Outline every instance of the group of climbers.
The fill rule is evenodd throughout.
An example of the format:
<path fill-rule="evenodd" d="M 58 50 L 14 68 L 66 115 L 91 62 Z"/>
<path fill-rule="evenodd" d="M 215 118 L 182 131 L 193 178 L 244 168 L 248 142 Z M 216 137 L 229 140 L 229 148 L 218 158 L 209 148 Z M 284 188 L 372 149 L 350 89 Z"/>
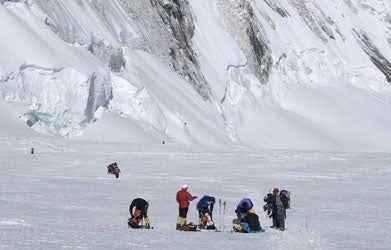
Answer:
<path fill-rule="evenodd" d="M 183 231 L 194 231 L 202 229 L 212 229 L 216 230 L 213 220 L 213 209 L 216 202 L 216 198 L 205 194 L 198 202 L 196 207 L 198 211 L 198 225 L 192 222 L 188 223 L 186 221 L 187 215 L 189 208 L 190 202 L 198 198 L 197 196 L 194 196 L 189 193 L 187 185 L 183 185 L 176 195 L 176 201 L 178 202 L 179 212 L 177 220 L 176 229 Z M 280 192 L 278 188 L 275 188 L 264 197 L 265 204 L 264 209 L 272 220 L 272 226 L 270 227 L 284 231 L 285 229 L 285 225 L 286 209 L 290 207 L 289 191 L 283 190 Z M 237 217 L 232 221 L 235 225 L 232 229 L 236 232 L 245 233 L 256 233 L 265 232 L 260 223 L 259 218 L 253 207 L 253 202 L 248 198 L 244 198 L 239 202 L 235 211 Z M 148 206 L 148 202 L 142 198 L 138 198 L 133 200 L 129 208 L 131 218 L 128 219 L 128 225 L 132 228 L 140 228 L 151 229 L 149 218 L 147 214 Z"/>
<path fill-rule="evenodd" d="M 232 228 L 235 232 L 252 233 L 265 232 L 265 230 L 260 226 L 259 217 L 254 210 L 252 201 L 248 198 L 244 198 L 239 203 L 235 211 L 237 218 L 233 220 L 233 224 L 238 224 Z M 271 204 L 270 209 L 268 212 L 271 216 L 273 223 L 272 228 L 277 228 L 283 232 L 285 229 L 285 221 L 286 213 L 285 209 L 289 207 L 290 200 L 289 199 L 289 192 L 285 190 L 279 192 L 278 188 L 274 188 L 272 193 L 270 193 L 265 196 L 264 201 Z M 198 229 L 215 229 L 215 228 L 212 218 L 213 209 L 215 202 L 215 197 L 204 195 L 197 204 L 197 209 L 199 214 L 198 223 Z M 181 190 L 177 192 L 176 200 L 177 200 L 179 207 L 179 214 L 176 227 L 177 230 L 183 230 L 193 226 L 195 224 L 193 223 L 186 224 L 186 218 L 190 202 L 198 197 L 191 195 L 188 191 L 188 185 L 183 185 Z"/>
<path fill-rule="evenodd" d="M 283 231 L 285 230 L 286 209 L 290 207 L 290 192 L 282 189 L 281 193 L 278 188 L 275 188 L 265 196 L 264 200 L 266 203 L 263 208 L 267 213 L 272 220 L 272 224 L 271 228 L 276 229 Z M 261 228 L 259 221 L 259 216 L 255 212 L 252 201 L 248 197 L 240 201 L 235 211 L 237 218 L 233 220 L 233 223 L 239 225 L 234 226 L 234 231 L 240 232 L 253 233 L 260 232 L 264 232 L 265 230 Z"/>
<path fill-rule="evenodd" d="M 198 211 L 198 223 L 197 227 L 193 227 L 194 223 L 187 224 L 186 221 L 187 214 L 190 202 L 199 197 L 191 195 L 188 191 L 188 187 L 185 183 L 176 195 L 176 201 L 178 202 L 179 210 L 179 214 L 177 220 L 176 229 L 179 230 L 190 231 L 198 229 L 216 229 L 212 218 L 213 210 L 215 202 L 215 197 L 204 195 L 198 202 L 196 207 Z"/>
<path fill-rule="evenodd" d="M 186 219 L 190 202 L 199 197 L 193 196 L 188 192 L 188 187 L 185 183 L 175 196 L 179 206 L 179 214 L 177 220 L 176 229 L 179 230 L 206 229 L 216 229 L 212 216 L 214 205 L 216 201 L 214 197 L 206 195 L 201 198 L 197 204 L 198 216 L 198 224 L 191 223 L 187 224 Z M 280 192 L 278 188 L 275 188 L 264 197 L 265 204 L 264 209 L 272 220 L 272 224 L 271 228 L 278 229 L 284 232 L 285 228 L 286 209 L 290 207 L 289 191 L 283 190 Z M 252 201 L 248 198 L 244 198 L 239 203 L 235 211 L 237 218 L 233 220 L 233 224 L 237 224 L 233 229 L 234 231 L 239 232 L 253 233 L 254 232 L 264 232 L 264 229 L 260 227 L 259 217 L 255 212 Z M 140 198 L 133 200 L 129 209 L 131 216 L 128 221 L 128 225 L 133 228 L 150 228 L 149 216 L 147 216 L 148 202 Z M 108 174 L 114 174 L 118 179 L 121 172 L 116 162 L 115 162 L 108 165 L 107 170 Z M 145 220 L 145 226 L 139 225 Z"/>

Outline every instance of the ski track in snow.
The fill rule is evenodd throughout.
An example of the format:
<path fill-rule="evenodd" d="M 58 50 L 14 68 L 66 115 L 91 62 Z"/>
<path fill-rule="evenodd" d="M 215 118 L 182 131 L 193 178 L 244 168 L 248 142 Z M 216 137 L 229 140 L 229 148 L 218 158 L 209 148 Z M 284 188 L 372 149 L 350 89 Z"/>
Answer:
<path fill-rule="evenodd" d="M 259 150 L 247 148 L 232 148 L 194 147 L 175 145 L 162 145 L 102 144 L 51 139 L 23 139 L 3 138 L 0 147 L 1 170 L 0 195 L 1 212 L 0 223 L 0 249 L 131 249 L 135 248 L 156 249 L 197 249 L 204 247 L 211 249 L 235 249 L 239 248 L 254 249 L 386 249 L 390 242 L 390 203 L 389 184 L 391 180 L 389 165 L 391 154 L 383 153 L 349 153 L 267 150 Z M 235 208 L 240 199 L 247 197 L 252 199 L 266 233 L 260 234 L 202 233 L 179 232 L 175 230 L 177 213 L 176 193 L 184 183 L 188 184 L 190 193 L 199 197 L 207 193 L 227 202 L 225 214 L 215 205 L 214 219 L 218 229 L 230 232 Z M 275 186 L 292 191 L 292 209 L 287 211 L 286 232 L 269 229 L 271 222 L 262 211 L 264 193 Z M 132 199 L 139 197 L 146 198 L 150 203 L 149 213 L 154 230 L 131 230 L 127 228 L 128 207 Z M 106 166 L 114 160 L 118 163 L 122 172 L 119 179 L 106 174 Z M 188 222 L 197 220 L 196 201 L 192 201 L 188 215 Z M 29 149 L 33 143 L 37 152 L 31 156 Z"/>

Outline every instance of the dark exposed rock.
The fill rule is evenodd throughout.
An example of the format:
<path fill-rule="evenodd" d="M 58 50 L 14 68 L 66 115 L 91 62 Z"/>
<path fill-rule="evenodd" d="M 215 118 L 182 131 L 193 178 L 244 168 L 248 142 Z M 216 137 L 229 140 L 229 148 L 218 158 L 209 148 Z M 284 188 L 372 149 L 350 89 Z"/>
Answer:
<path fill-rule="evenodd" d="M 191 40 L 194 35 L 194 27 L 193 18 L 191 13 L 189 4 L 187 0 L 173 0 L 169 1 L 159 0 L 149 0 L 155 9 L 160 17 L 163 24 L 172 35 L 172 38 L 169 56 L 174 69 L 188 81 L 192 83 L 193 88 L 205 99 L 210 99 L 210 89 L 203 75 L 202 75 L 196 54 L 192 48 L 192 42 Z"/>
<path fill-rule="evenodd" d="M 384 74 L 387 80 L 387 81 L 391 83 L 391 63 L 384 57 L 376 46 L 373 42 L 364 31 L 358 31 L 354 29 L 353 30 L 353 31 L 356 36 L 356 38 L 364 52 L 370 57 L 370 59 L 375 66 Z"/>
<path fill-rule="evenodd" d="M 327 37 L 324 36 L 324 32 L 330 37 L 330 32 L 332 32 L 330 29 L 328 33 L 325 29 L 326 25 L 322 19 L 307 6 L 307 1 L 303 0 L 289 0 L 289 2 L 293 8 L 297 9 L 298 12 L 301 17 L 307 25 L 313 32 L 314 34 L 324 42 L 327 42 Z"/>
<path fill-rule="evenodd" d="M 282 7 L 278 6 L 274 1 L 275 0 L 264 0 L 265 3 L 272 9 L 280 15 L 285 18 L 285 17 L 289 17 L 290 15 L 287 10 L 286 10 Z"/>
<path fill-rule="evenodd" d="M 259 33 L 259 31 L 257 27 L 252 23 L 250 23 L 247 32 L 252 47 L 254 60 L 258 66 L 259 67 L 255 67 L 256 75 L 261 76 L 261 81 L 262 79 L 264 83 L 268 80 L 270 73 L 271 64 L 272 64 L 271 60 L 265 60 L 266 55 L 267 57 L 266 51 L 269 50 L 267 44 L 263 43 L 261 39 L 258 37 Z M 264 67 L 268 69 L 269 70 L 263 70 Z"/>
<path fill-rule="evenodd" d="M 266 34 L 262 31 L 258 25 L 262 25 L 255 16 L 253 12 L 254 12 L 253 8 L 248 1 L 247 4 L 243 6 L 248 13 L 247 18 L 248 18 L 247 22 L 248 24 L 247 31 L 247 35 L 249 39 L 250 45 L 252 51 L 251 56 L 252 54 L 253 67 L 256 75 L 264 85 L 268 82 L 271 71 L 272 62 L 271 51 L 266 38 Z"/>
<path fill-rule="evenodd" d="M 241 1 L 243 0 L 220 0 L 219 5 L 223 15 L 225 24 L 231 34 L 246 57 L 246 67 L 255 74 L 262 84 L 266 84 L 268 82 L 271 71 L 272 61 L 272 54 L 266 34 L 261 23 L 258 19 L 249 0 Z"/>
<path fill-rule="evenodd" d="M 330 38 L 334 40 L 335 40 L 335 38 L 333 32 L 326 26 L 321 26 L 321 28 L 329 37 Z"/>

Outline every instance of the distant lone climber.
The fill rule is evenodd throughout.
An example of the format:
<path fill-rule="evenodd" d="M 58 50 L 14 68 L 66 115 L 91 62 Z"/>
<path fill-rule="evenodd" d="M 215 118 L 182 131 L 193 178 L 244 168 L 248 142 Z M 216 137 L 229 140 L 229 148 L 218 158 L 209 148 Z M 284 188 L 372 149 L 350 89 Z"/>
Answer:
<path fill-rule="evenodd" d="M 115 178 L 119 178 L 119 175 L 121 172 L 116 162 L 109 164 L 107 168 L 108 174 L 113 174 L 117 177 Z"/>
<path fill-rule="evenodd" d="M 31 147 L 31 154 L 34 154 L 34 147 Z"/>

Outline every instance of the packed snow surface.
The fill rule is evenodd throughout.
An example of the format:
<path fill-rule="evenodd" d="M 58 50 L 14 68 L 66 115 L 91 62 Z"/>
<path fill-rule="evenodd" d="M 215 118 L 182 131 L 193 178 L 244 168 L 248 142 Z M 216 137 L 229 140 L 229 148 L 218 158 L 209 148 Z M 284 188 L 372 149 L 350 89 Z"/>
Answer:
<path fill-rule="evenodd" d="M 15 119 L 12 127 L 4 128 L 9 134 L 0 134 L 0 170 L 1 174 L 0 191 L 0 249 L 133 249 L 137 248 L 154 249 L 239 249 L 387 249 L 391 242 L 391 220 L 389 184 L 391 180 L 390 153 L 357 153 L 274 150 L 265 150 L 242 147 L 225 148 L 188 146 L 165 143 L 147 144 L 80 142 L 44 137 L 33 134 L 15 132 L 20 120 Z M 214 219 L 217 228 L 225 232 L 181 232 L 174 229 L 178 212 L 175 194 L 183 184 L 188 184 L 190 194 L 200 196 L 207 194 L 227 202 L 225 211 L 215 204 Z M 270 229 L 271 222 L 262 211 L 263 197 L 269 189 L 276 187 L 291 191 L 292 208 L 287 210 L 286 231 L 282 232 Z M 245 197 L 252 199 L 255 209 L 266 232 L 258 234 L 230 233 L 237 203 Z M 129 216 L 128 208 L 132 199 L 142 197 L 150 203 L 149 216 L 154 230 L 136 230 L 127 228 L 127 220 Z M 106 173 L 107 164 L 116 161 L 122 172 L 119 179 Z M 191 202 L 187 221 L 197 221 L 196 200 Z M 30 147 L 35 147 L 35 154 L 30 154 Z"/>

